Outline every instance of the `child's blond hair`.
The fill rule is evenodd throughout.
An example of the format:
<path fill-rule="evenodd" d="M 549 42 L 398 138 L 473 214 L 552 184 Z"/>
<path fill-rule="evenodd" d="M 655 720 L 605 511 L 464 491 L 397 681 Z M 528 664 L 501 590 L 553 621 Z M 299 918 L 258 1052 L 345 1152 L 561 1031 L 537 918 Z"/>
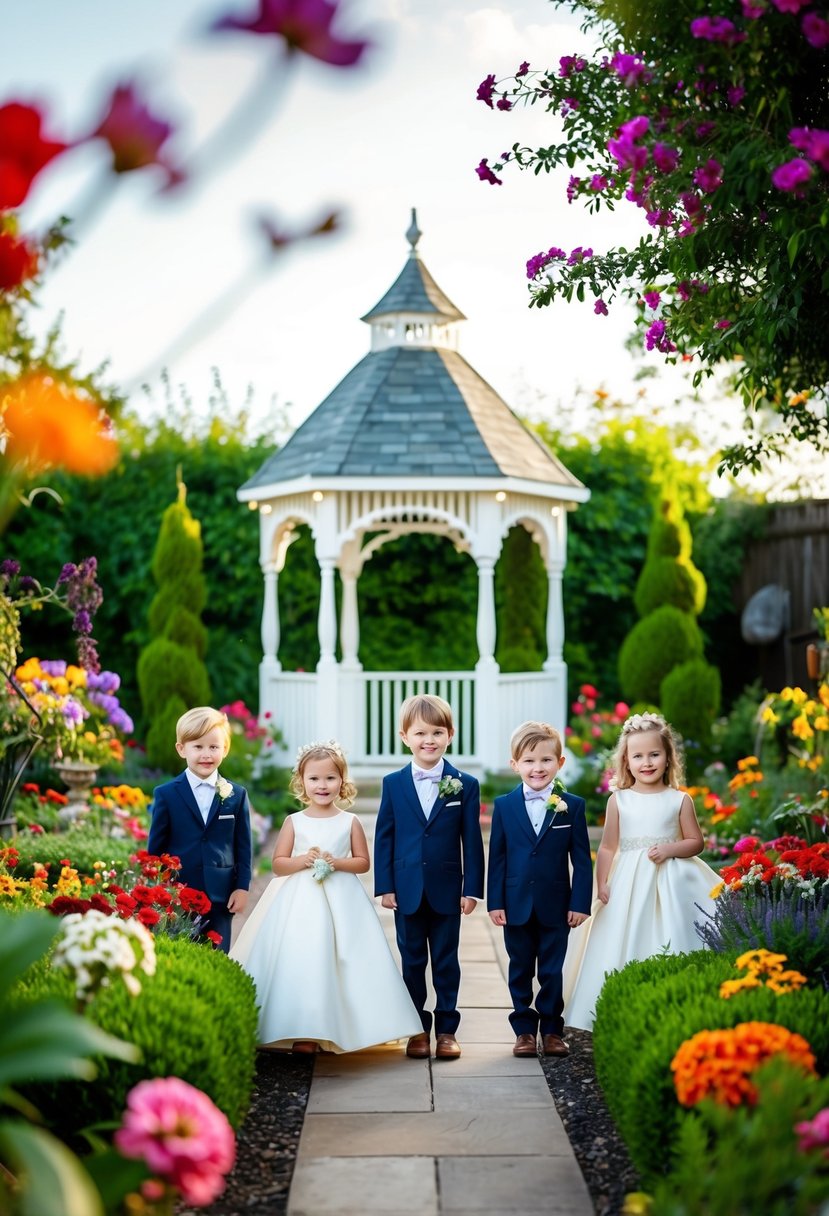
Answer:
<path fill-rule="evenodd" d="M 632 737 L 647 732 L 655 732 L 659 734 L 666 752 L 666 766 L 663 776 L 663 784 L 676 789 L 684 783 L 684 765 L 679 740 L 669 723 L 659 714 L 647 712 L 632 715 L 624 722 L 621 733 L 613 758 L 612 767 L 614 775 L 610 783 L 611 788 L 623 790 L 632 787 L 635 782 L 628 761 L 628 747 Z"/>
<path fill-rule="evenodd" d="M 310 761 L 330 759 L 339 774 L 342 784 L 335 801 L 347 808 L 352 805 L 357 795 L 357 788 L 349 777 L 346 757 L 340 745 L 333 739 L 326 742 L 314 742 L 300 748 L 289 784 L 289 790 L 303 805 L 308 806 L 311 801 L 305 790 L 303 776 L 305 768 Z"/>
<path fill-rule="evenodd" d="M 176 722 L 176 743 L 184 744 L 201 738 L 217 726 L 225 737 L 225 755 L 230 751 L 232 736 L 230 724 L 226 714 L 214 708 L 207 706 L 201 706 L 187 710 Z"/>
<path fill-rule="evenodd" d="M 513 731 L 510 741 L 510 749 L 511 757 L 514 761 L 518 761 L 524 752 L 544 743 L 549 743 L 556 752 L 560 760 L 562 755 L 563 745 L 560 733 L 551 725 L 542 721 L 529 720 L 521 724 Z"/>
<path fill-rule="evenodd" d="M 439 696 L 432 694 L 416 694 L 406 699 L 400 707 L 400 731 L 404 733 L 408 732 L 414 722 L 419 719 L 428 725 L 444 727 L 449 733 L 454 733 L 453 715 L 451 707 L 448 702 Z"/>

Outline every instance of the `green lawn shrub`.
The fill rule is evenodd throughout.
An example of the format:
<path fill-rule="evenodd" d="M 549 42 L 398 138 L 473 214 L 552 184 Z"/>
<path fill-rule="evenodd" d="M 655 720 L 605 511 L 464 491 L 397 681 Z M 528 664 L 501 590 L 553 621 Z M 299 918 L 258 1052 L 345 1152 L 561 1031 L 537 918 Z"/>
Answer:
<path fill-rule="evenodd" d="M 234 1129 L 239 1127 L 249 1106 L 254 1077 L 257 1024 L 255 989 L 252 979 L 223 953 L 182 939 L 155 938 L 157 969 L 154 976 L 142 976 L 141 993 L 132 997 L 121 982 L 100 991 L 91 1002 L 87 1016 L 102 1029 L 139 1047 L 143 1056 L 138 1064 L 97 1057 L 97 1076 L 91 1081 L 64 1080 L 24 1087 L 23 1093 L 65 1140 L 94 1124 L 120 1121 L 128 1092 L 143 1078 L 177 1076 L 204 1091 L 226 1115 Z M 19 985 L 19 1001 L 41 1001 L 48 995 L 73 1003 L 73 983 L 67 974 L 51 969 L 45 961 L 31 968 Z"/>
<path fill-rule="evenodd" d="M 593 1042 L 596 1071 L 610 1111 L 627 1146 L 634 1164 L 645 1179 L 658 1177 L 668 1166 L 685 1112 L 676 1097 L 670 1063 L 680 1045 L 699 1031 L 730 1028 L 742 1022 L 760 1021 L 778 1024 L 803 1036 L 811 1046 L 821 1075 L 829 1069 L 829 1022 L 825 989 L 814 986 L 781 996 L 764 987 L 742 991 L 727 1000 L 719 996 L 719 984 L 740 974 L 733 966 L 735 956 L 701 951 L 689 954 L 657 956 L 642 962 L 633 962 L 607 978 L 597 1002 Z"/>
<path fill-rule="evenodd" d="M 81 876 L 94 877 L 97 873 L 93 863 L 104 862 L 107 867 L 121 871 L 129 867 L 129 858 L 142 846 L 137 840 L 117 838 L 100 832 L 90 827 L 79 826 L 66 832 L 37 834 L 22 832 L 15 837 L 14 844 L 20 859 L 15 869 L 16 876 L 22 879 L 32 878 L 36 862 L 49 866 L 49 885 L 53 887 L 60 877 L 61 861 L 68 860 Z"/>

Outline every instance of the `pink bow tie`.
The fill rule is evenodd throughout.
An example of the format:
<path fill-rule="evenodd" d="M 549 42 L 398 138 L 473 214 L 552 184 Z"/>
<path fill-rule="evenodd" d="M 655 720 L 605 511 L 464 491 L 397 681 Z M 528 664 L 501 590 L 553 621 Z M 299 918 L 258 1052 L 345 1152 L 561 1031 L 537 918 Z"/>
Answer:
<path fill-rule="evenodd" d="M 417 769 L 414 772 L 414 778 L 418 781 L 424 781 L 439 782 L 441 779 L 441 774 Z"/>
<path fill-rule="evenodd" d="M 538 800 L 542 801 L 546 801 L 545 793 L 524 788 L 523 794 L 525 801 L 529 802 Z"/>

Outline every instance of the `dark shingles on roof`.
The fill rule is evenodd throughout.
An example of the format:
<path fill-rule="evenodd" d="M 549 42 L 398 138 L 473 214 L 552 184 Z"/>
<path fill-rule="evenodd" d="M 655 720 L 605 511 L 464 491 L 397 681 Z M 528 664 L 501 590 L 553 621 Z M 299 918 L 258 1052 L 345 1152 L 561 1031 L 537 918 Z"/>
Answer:
<path fill-rule="evenodd" d="M 361 318 L 365 322 L 396 313 L 411 313 L 427 315 L 447 321 L 465 320 L 464 316 L 438 286 L 418 256 L 415 254 L 408 259 L 396 281 L 377 304 Z"/>

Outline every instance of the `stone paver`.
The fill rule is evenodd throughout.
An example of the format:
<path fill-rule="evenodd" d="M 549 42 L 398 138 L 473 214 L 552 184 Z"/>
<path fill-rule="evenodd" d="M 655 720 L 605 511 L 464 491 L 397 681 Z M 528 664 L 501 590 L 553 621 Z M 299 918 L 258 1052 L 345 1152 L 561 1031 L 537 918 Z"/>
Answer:
<path fill-rule="evenodd" d="M 462 923 L 461 946 L 462 983 L 460 996 L 462 1057 L 457 1061 L 407 1060 L 401 1045 L 388 1045 L 358 1053 L 318 1056 L 288 1204 L 288 1216 L 588 1216 L 594 1216 L 590 1197 L 537 1059 L 513 1058 L 503 936 L 480 907 Z M 395 954 L 393 914 L 375 904 Z M 360 815 L 371 841 L 374 817 Z M 371 876 L 365 882 L 371 894 Z"/>

